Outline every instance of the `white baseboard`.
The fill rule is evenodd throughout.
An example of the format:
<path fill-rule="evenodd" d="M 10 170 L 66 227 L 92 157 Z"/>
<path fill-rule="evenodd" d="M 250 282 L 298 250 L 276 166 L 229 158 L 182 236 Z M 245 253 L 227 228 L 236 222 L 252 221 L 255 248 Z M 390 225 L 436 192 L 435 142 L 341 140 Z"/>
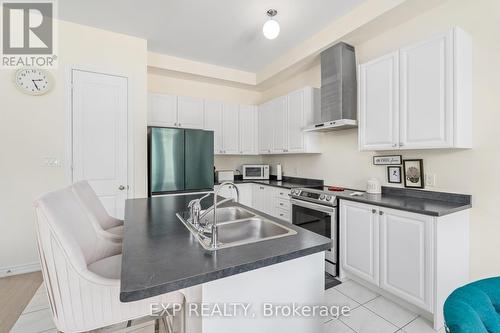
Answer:
<path fill-rule="evenodd" d="M 3 277 L 28 273 L 42 270 L 39 262 L 32 262 L 34 263 L 30 263 L 19 265 L 7 267 L 0 267 L 0 278 Z"/>

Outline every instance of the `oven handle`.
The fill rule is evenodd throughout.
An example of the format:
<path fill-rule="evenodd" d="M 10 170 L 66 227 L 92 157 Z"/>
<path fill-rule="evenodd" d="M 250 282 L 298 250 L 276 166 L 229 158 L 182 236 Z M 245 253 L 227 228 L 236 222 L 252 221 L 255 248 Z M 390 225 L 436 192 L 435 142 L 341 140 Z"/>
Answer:
<path fill-rule="evenodd" d="M 290 199 L 291 204 L 294 205 L 319 211 L 332 215 L 336 212 L 336 208 L 332 207 L 329 207 L 309 202 L 301 200 L 293 199 L 294 198 Z"/>

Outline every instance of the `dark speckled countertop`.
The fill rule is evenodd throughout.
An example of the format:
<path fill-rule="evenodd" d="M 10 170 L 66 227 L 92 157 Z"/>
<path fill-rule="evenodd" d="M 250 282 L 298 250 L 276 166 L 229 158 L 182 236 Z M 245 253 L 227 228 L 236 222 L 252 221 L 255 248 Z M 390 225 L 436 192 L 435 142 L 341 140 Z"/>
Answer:
<path fill-rule="evenodd" d="M 472 207 L 472 199 L 470 195 L 428 191 L 411 189 L 383 187 L 382 195 L 364 193 L 360 196 L 351 196 L 352 191 L 340 192 L 334 192 L 340 200 L 347 200 L 370 204 L 378 206 L 402 210 L 430 216 L 442 216 L 463 210 L 468 209 Z"/>
<path fill-rule="evenodd" d="M 258 214 L 298 232 L 294 235 L 220 250 L 214 252 L 205 250 L 177 217 L 175 213 L 186 210 L 189 201 L 204 194 L 196 194 L 135 199 L 130 199 L 126 201 L 122 258 L 120 301 L 127 302 L 139 300 L 252 270 L 320 252 L 331 248 L 331 240 L 259 212 Z M 202 201 L 204 207 L 211 205 L 211 198 Z M 251 211 L 256 211 L 247 207 Z"/>

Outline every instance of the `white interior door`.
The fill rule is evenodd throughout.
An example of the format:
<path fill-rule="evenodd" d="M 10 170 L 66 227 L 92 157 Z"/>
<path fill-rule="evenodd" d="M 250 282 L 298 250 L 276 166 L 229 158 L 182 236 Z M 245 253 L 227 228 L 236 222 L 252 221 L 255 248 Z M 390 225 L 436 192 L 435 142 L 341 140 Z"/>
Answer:
<path fill-rule="evenodd" d="M 127 142 L 128 138 L 127 123 L 127 78 L 123 77 L 78 70 L 72 70 L 72 178 L 73 182 L 87 179 L 110 214 L 118 218 L 123 218 L 125 200 L 128 195 L 127 177 L 128 173 L 127 160 Z"/>

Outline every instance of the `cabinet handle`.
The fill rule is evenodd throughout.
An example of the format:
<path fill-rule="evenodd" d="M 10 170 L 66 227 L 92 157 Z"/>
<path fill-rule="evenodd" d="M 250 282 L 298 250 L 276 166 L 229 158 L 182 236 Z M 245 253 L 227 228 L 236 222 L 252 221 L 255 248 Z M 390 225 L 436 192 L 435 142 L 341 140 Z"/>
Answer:
<path fill-rule="evenodd" d="M 178 126 L 181 127 L 181 123 L 178 123 Z"/>
<path fill-rule="evenodd" d="M 404 143 L 400 142 L 399 145 L 400 146 L 404 146 Z"/>
<path fill-rule="evenodd" d="M 174 126 L 177 126 L 177 122 L 174 122 Z"/>
<path fill-rule="evenodd" d="M 379 214 L 380 216 L 384 214 L 384 212 L 383 211 L 379 211 Z"/>
<path fill-rule="evenodd" d="M 261 190 L 264 190 L 264 187 L 260 187 Z"/>
<path fill-rule="evenodd" d="M 376 213 L 376 209 L 372 209 L 372 214 L 375 214 Z"/>
<path fill-rule="evenodd" d="M 280 195 L 284 195 L 284 193 L 282 192 L 280 192 Z"/>
<path fill-rule="evenodd" d="M 283 206 L 283 203 L 280 203 L 280 206 Z"/>

